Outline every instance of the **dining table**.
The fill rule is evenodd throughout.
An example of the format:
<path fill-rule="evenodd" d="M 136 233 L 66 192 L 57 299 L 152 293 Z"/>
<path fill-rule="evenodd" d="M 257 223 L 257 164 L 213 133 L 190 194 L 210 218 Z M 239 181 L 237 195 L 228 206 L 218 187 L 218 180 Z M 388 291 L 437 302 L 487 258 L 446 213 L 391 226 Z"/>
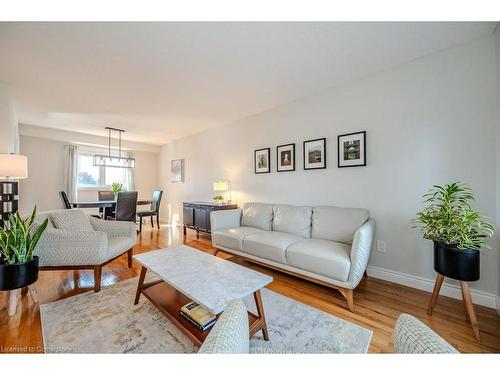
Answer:
<path fill-rule="evenodd" d="M 98 200 L 94 201 L 84 201 L 72 202 L 71 204 L 73 208 L 102 208 L 104 213 L 103 217 L 105 218 L 114 211 L 116 204 L 116 200 L 103 200 L 99 201 Z M 150 200 L 139 199 L 137 202 L 137 206 L 151 205 L 152 201 Z"/>

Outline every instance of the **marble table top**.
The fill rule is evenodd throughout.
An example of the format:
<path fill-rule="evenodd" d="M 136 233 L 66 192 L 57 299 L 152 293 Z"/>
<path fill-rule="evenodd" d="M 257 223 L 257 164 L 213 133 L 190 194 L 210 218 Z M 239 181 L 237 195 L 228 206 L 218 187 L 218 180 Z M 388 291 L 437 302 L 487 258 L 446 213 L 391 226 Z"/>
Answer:
<path fill-rule="evenodd" d="M 202 305 L 214 314 L 220 314 L 231 300 L 244 298 L 272 282 L 272 277 L 184 245 L 177 246 L 136 255 L 134 259 L 149 270 L 155 273 L 166 282 L 188 297 Z"/>

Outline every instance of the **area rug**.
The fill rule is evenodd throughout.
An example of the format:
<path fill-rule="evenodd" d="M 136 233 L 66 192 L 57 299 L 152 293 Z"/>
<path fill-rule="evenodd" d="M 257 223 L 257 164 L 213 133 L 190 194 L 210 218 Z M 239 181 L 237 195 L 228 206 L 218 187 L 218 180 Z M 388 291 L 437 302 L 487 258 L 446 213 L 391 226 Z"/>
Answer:
<path fill-rule="evenodd" d="M 166 318 L 142 295 L 138 305 L 133 305 L 137 281 L 137 277 L 103 289 L 100 293 L 89 292 L 40 306 L 43 337 L 46 352 L 95 353 L 195 353 L 197 349 L 186 336 Z M 270 338 L 266 343 L 259 334 L 251 339 L 251 347 L 271 348 L 281 352 L 308 353 L 366 353 L 372 336 L 372 331 L 301 303 L 267 289 L 263 289 L 262 294 Z M 256 309 L 252 296 L 244 300 L 250 311 L 255 313 Z"/>

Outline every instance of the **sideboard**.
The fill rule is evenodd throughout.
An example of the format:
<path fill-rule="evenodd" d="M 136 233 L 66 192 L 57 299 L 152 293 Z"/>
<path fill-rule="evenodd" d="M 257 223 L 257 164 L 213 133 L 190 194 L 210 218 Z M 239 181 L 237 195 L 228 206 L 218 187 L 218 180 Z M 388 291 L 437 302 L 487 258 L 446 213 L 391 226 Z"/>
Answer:
<path fill-rule="evenodd" d="M 217 210 L 221 210 L 236 209 L 238 205 L 234 204 L 224 203 L 220 204 L 208 202 L 201 202 L 196 201 L 192 202 L 183 202 L 183 217 L 184 235 L 186 235 L 187 228 L 196 230 L 198 236 L 200 232 L 211 233 L 210 222 L 210 212 Z"/>

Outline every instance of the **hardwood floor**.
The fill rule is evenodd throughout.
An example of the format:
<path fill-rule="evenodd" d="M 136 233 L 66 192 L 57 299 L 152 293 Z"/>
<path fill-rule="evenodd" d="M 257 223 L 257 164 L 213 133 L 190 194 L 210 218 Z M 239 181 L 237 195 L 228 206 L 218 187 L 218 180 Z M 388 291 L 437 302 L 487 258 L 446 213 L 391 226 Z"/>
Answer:
<path fill-rule="evenodd" d="M 500 352 L 500 318 L 493 309 L 475 305 L 480 330 L 481 342 L 476 341 L 471 328 L 465 317 L 465 311 L 462 301 L 440 296 L 431 318 L 425 313 L 432 293 L 430 293 L 370 277 L 363 279 L 354 294 L 356 309 L 355 314 L 349 311 L 345 300 L 339 292 L 292 276 L 255 265 L 221 252 L 217 255 L 273 276 L 274 282 L 268 287 L 277 292 L 329 313 L 373 330 L 373 335 L 369 351 L 373 353 L 381 353 L 392 352 L 392 334 L 395 322 L 400 313 L 405 312 L 415 316 L 436 331 L 461 352 Z M 39 305 L 34 303 L 29 295 L 22 296 L 15 316 L 9 318 L 6 309 L 6 293 L 1 293 L 0 300 L 0 352 L 11 352 L 16 349 L 21 352 L 41 352 L 43 348 L 39 309 Z M 93 289 L 93 271 L 45 271 L 40 273 L 37 286 L 40 303 L 48 303 Z M 163 226 L 159 232 L 144 226 L 135 249 L 136 253 L 167 247 L 183 242 L 202 251 L 213 252 L 209 236 L 201 235 L 198 240 L 194 231 L 188 230 L 188 236 L 183 240 L 182 229 Z M 127 254 L 103 268 L 102 287 L 139 275 L 140 268 L 136 263 L 130 270 L 127 266 Z"/>

